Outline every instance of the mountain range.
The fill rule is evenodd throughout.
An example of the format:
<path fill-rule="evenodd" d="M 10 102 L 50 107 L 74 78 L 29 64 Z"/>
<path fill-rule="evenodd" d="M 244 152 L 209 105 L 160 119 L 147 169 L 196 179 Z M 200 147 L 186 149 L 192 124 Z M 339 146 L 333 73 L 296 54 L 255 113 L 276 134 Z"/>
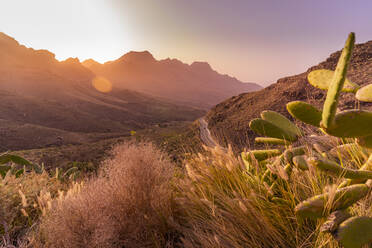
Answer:
<path fill-rule="evenodd" d="M 300 74 L 280 79 L 275 83 L 266 88 L 259 91 L 248 93 L 244 93 L 226 100 L 217 105 L 207 114 L 207 118 L 211 132 L 219 141 L 222 144 L 230 144 L 238 150 L 241 150 L 247 147 L 251 147 L 256 136 L 249 128 L 249 123 L 251 119 L 259 117 L 260 113 L 264 110 L 273 110 L 281 113 L 291 118 L 286 110 L 286 103 L 296 100 L 306 101 L 319 107 L 323 105 L 326 92 L 315 88 L 308 83 L 307 78 L 308 73 L 317 69 L 324 69 L 335 70 L 336 65 L 341 51 L 334 52 L 324 61 Z M 348 79 L 362 86 L 372 83 L 372 40 L 365 43 L 355 45 L 347 75 Z M 362 109 L 372 109 L 372 103 L 357 103 L 354 96 L 350 93 L 341 95 L 339 109 L 353 108 L 360 104 Z"/>
<path fill-rule="evenodd" d="M 53 53 L 46 50 L 36 50 L 20 44 L 13 38 L 0 32 L 0 151 L 35 148 L 67 144 L 77 144 L 126 135 L 132 130 L 142 129 L 156 124 L 174 121 L 192 121 L 204 115 L 206 109 L 221 100 L 242 92 L 256 89 L 260 86 L 253 84 L 245 84 L 231 77 L 214 72 L 207 63 L 184 64 L 177 60 L 155 60 L 149 52 L 130 52 L 115 61 L 100 64 L 92 60 L 81 62 L 75 57 L 59 62 Z M 110 92 L 101 92 L 94 87 L 93 82 L 102 77 L 110 84 Z"/>
<path fill-rule="evenodd" d="M 129 52 L 118 59 L 101 64 L 91 59 L 84 61 L 83 64 L 98 76 L 103 76 L 112 82 L 114 87 L 133 90 L 168 99 L 174 102 L 202 108 L 209 108 L 222 101 L 232 96 L 245 92 L 255 91 L 263 88 L 255 83 L 243 83 L 236 79 L 227 75 L 222 75 L 212 69 L 208 63 L 204 62 L 195 62 L 190 65 L 184 63 L 176 59 L 157 60 L 147 51 L 142 52 Z"/>

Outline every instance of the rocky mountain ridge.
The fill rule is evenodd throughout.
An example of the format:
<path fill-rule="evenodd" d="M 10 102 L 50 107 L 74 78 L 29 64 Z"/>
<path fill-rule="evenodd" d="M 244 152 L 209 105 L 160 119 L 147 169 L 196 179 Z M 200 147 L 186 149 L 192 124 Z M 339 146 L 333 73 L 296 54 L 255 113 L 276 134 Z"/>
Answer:
<path fill-rule="evenodd" d="M 110 80 L 115 87 L 133 90 L 168 99 L 175 102 L 203 108 L 209 108 L 221 101 L 237 94 L 258 90 L 263 87 L 253 83 L 244 83 L 230 76 L 220 74 L 216 71 L 206 62 L 195 62 L 190 65 L 184 63 L 176 59 L 172 59 L 156 60 L 151 53 L 147 51 L 141 52 L 130 52 L 120 57 L 119 59 L 101 64 L 91 59 L 84 61 L 83 64 L 97 75 L 102 76 Z"/>
<path fill-rule="evenodd" d="M 325 99 L 325 91 L 320 90 L 315 88 L 308 83 L 307 78 L 308 73 L 317 69 L 327 69 L 334 70 L 341 52 L 341 51 L 334 52 L 324 61 L 310 68 L 305 72 L 300 74 L 280 79 L 275 83 L 266 88 L 256 92 L 240 94 L 239 96 L 233 97 L 217 105 L 208 113 L 207 118 L 211 132 L 222 144 L 231 144 L 238 150 L 252 146 L 255 135 L 249 128 L 249 123 L 251 119 L 258 117 L 263 110 L 273 110 L 290 117 L 285 107 L 286 103 L 296 100 L 307 101 L 320 107 Z M 352 81 L 362 86 L 368 84 L 372 83 L 372 40 L 368 42 L 356 45 L 353 52 L 347 76 Z M 342 94 L 340 102 L 340 109 L 357 107 L 358 105 L 353 96 L 349 94 Z M 371 109 L 372 105 L 369 103 L 361 103 L 361 108 Z"/>

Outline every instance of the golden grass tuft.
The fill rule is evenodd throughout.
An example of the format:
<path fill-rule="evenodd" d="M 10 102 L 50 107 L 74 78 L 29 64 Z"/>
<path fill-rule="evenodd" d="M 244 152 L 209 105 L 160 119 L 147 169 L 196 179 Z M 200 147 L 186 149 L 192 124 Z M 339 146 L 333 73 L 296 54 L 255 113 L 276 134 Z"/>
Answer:
<path fill-rule="evenodd" d="M 255 168 L 247 170 L 240 158 L 236 158 L 231 150 L 225 151 L 217 147 L 208 151 L 206 155 L 198 155 L 188 162 L 186 167 L 187 175 L 178 185 L 178 201 L 180 209 L 178 222 L 181 223 L 184 247 L 225 247 L 244 248 L 255 247 L 313 247 L 316 242 L 324 241 L 323 237 L 318 236 L 319 223 L 312 221 L 302 221 L 297 219 L 294 212 L 296 204 L 315 194 L 321 193 L 323 186 L 329 183 L 328 179 L 315 171 L 301 172 L 295 169 L 288 181 L 281 180 L 277 188 L 277 193 L 282 199 L 275 198 L 265 182 L 261 178 L 265 170 L 261 168 Z M 333 239 L 329 239 L 326 243 L 328 246 Z"/>
<path fill-rule="evenodd" d="M 17 177 L 8 173 L 4 179 L 0 178 L 0 247 L 10 247 L 14 244 L 19 245 L 25 242 L 24 237 L 38 222 L 39 218 L 46 209 L 50 203 L 52 196 L 57 195 L 58 191 L 64 187 L 58 179 L 51 177 L 45 172 L 38 174 L 34 172 L 29 172 Z"/>

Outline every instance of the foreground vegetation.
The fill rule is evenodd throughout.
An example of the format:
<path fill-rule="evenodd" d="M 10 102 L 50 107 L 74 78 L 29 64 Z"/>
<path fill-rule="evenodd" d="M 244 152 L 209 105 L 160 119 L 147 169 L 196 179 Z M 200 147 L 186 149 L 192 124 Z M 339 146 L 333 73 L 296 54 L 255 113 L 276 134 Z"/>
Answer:
<path fill-rule="evenodd" d="M 371 183 L 372 113 L 360 110 L 337 111 L 338 98 L 342 91 L 355 93 L 360 101 L 372 101 L 371 86 L 360 88 L 346 79 L 346 72 L 355 36 L 351 34 L 347 42 L 335 72 L 322 70 L 311 72 L 308 82 L 327 91 L 327 97 L 322 111 L 304 102 L 292 102 L 287 105 L 288 110 L 295 119 L 313 126 L 312 131 L 304 131 L 282 115 L 272 111 L 264 111 L 260 118 L 252 120 L 250 128 L 261 135 L 256 141 L 268 147 L 264 150 L 248 150 L 238 157 L 231 149 L 215 148 L 205 148 L 201 153 L 171 159 L 157 147 L 167 148 L 162 142 L 157 144 L 142 142 L 141 138 L 117 146 L 109 157 L 100 164 L 97 174 L 85 178 L 79 175 L 79 168 L 50 172 L 19 157 L 7 154 L 0 156 L 2 175 L 0 180 L 1 202 L 0 209 L 1 233 L 0 247 L 117 247 L 292 247 L 343 247 L 347 248 L 370 247 L 372 239 L 372 208 Z M 183 136 L 170 142 L 175 147 L 174 152 L 181 153 L 177 144 Z"/>
<path fill-rule="evenodd" d="M 248 168 L 241 158 L 235 156 L 232 152 L 217 148 L 207 150 L 203 155 L 199 154 L 188 161 L 184 170 L 177 167 L 161 152 L 154 145 L 145 143 L 137 144 L 132 143 L 119 146 L 115 149 L 113 158 L 104 162 L 97 176 L 83 181 L 61 180 L 50 176 L 45 172 L 41 174 L 30 172 L 20 176 L 8 175 L 3 179 L 1 188 L 6 204 L 1 204 L 2 240 L 4 248 L 11 244 L 23 247 L 140 247 L 200 247 L 340 247 L 330 234 L 321 232 L 322 226 L 326 219 L 303 219 L 297 217 L 295 207 L 304 200 L 312 196 L 326 192 L 333 193 L 338 189 L 332 185 L 341 183 L 343 179 L 330 177 L 312 167 L 307 172 L 294 168 L 289 178 L 280 181 L 275 189 L 275 193 L 262 178 L 265 173 L 263 167 Z M 369 195 L 349 208 L 350 212 L 359 215 L 371 216 L 370 208 L 372 199 Z M 354 157 L 361 159 L 366 155 L 356 151 L 355 155 L 351 153 L 349 159 L 355 162 L 355 166 L 361 166 Z"/>

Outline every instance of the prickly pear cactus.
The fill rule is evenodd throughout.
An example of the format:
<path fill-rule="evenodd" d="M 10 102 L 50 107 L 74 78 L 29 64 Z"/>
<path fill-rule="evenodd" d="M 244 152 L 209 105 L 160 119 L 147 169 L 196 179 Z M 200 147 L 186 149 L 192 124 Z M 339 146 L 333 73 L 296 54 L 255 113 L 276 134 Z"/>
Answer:
<path fill-rule="evenodd" d="M 344 182 L 339 185 L 339 189 L 340 188 L 351 185 L 361 183 L 365 183 L 367 180 L 364 178 L 360 178 L 362 179 L 348 179 L 344 181 Z M 363 166 L 361 167 L 360 168 L 361 171 L 372 171 L 372 153 L 370 156 Z"/>
<path fill-rule="evenodd" d="M 372 112 L 365 111 L 359 110 L 347 110 L 337 114 L 333 120 L 333 125 L 329 128 L 326 129 L 326 132 L 331 135 L 338 137 L 345 138 L 365 137 L 366 136 L 372 135 Z"/>
<path fill-rule="evenodd" d="M 316 168 L 324 172 L 328 173 L 333 174 L 337 177 L 342 177 L 350 179 L 363 180 L 365 180 L 372 179 L 372 171 L 366 170 L 357 170 L 341 167 L 340 165 L 333 161 L 324 158 L 320 158 L 312 157 L 307 160 L 307 162 Z"/>
<path fill-rule="evenodd" d="M 341 92 L 350 92 L 354 93 L 357 99 L 361 101 L 372 102 L 372 85 L 368 85 L 362 88 L 346 79 L 346 74 L 354 43 L 355 38 L 352 32 L 348 38 L 340 58 L 335 72 L 324 70 L 320 70 L 312 72 L 308 75 L 308 80 L 310 84 L 321 89 L 328 90 L 327 95 L 323 108 L 320 124 L 320 128 L 329 135 L 342 138 L 356 138 L 356 143 L 366 148 L 372 148 L 372 112 L 357 110 L 348 110 L 338 113 L 336 111 L 339 97 Z M 344 177 L 348 179 L 340 184 L 335 194 L 333 203 L 329 210 L 325 207 L 330 196 L 329 193 L 322 194 L 309 199 L 297 205 L 296 212 L 301 217 L 315 218 L 324 217 L 326 211 L 332 211 L 340 209 L 345 209 L 358 201 L 370 192 L 371 182 L 372 173 L 372 154 L 365 164 L 358 170 L 346 168 L 333 161 L 320 157 L 312 157 L 307 159 L 304 157 L 299 157 L 294 160 L 295 164 L 304 168 L 308 165 L 312 166 L 326 173 L 330 173 L 338 177 Z M 330 222 L 332 225 L 332 232 L 336 234 L 337 239 L 343 247 L 348 248 L 354 247 L 356 248 L 368 244 L 372 241 L 372 219 L 368 217 L 352 217 L 341 223 Z M 293 117 L 316 127 L 319 120 L 319 113 L 306 105 L 302 106 L 296 102 L 287 104 L 287 108 Z M 309 109 L 310 116 L 305 114 L 305 108 Z"/>
<path fill-rule="evenodd" d="M 340 94 L 344 92 L 353 93 L 358 101 L 372 102 L 372 84 L 362 87 L 350 81 L 346 76 L 348 67 L 355 41 L 355 34 L 350 32 L 336 67 L 335 71 L 321 69 L 310 72 L 308 76 L 308 82 L 313 86 L 327 91 L 327 95 L 321 111 L 307 102 L 295 101 L 287 104 L 287 109 L 290 115 L 295 119 L 318 128 L 324 133 L 328 143 L 314 142 L 309 137 L 305 137 L 295 124 L 282 115 L 272 111 L 265 111 L 261 113 L 261 118 L 252 120 L 249 127 L 257 133 L 265 137 L 256 138 L 256 143 L 285 146 L 285 150 L 268 159 L 268 155 L 261 156 L 255 155 L 255 151 L 251 151 L 250 156 L 259 161 L 266 170 L 262 177 L 265 182 L 271 184 L 270 189 L 275 195 L 275 190 L 283 179 L 272 169 L 276 166 L 280 166 L 287 175 L 291 174 L 293 167 L 303 171 L 313 168 L 338 178 L 342 177 L 347 179 L 340 184 L 336 190 L 312 197 L 298 204 L 295 209 L 297 216 L 303 218 L 320 218 L 330 216 L 322 228 L 334 235 L 343 247 L 361 247 L 372 242 L 372 218 L 366 217 L 351 217 L 347 209 L 371 192 L 372 182 L 372 125 L 372 112 L 355 109 L 347 110 L 337 113 L 337 110 Z M 362 161 L 369 156 L 369 158 L 359 170 L 347 168 L 342 161 L 355 148 L 358 152 L 358 160 Z M 280 202 L 280 198 L 276 195 L 271 199 L 276 202 Z M 298 145 L 304 142 L 308 145 L 306 149 Z M 338 144 L 332 144 L 331 138 L 337 140 Z M 265 154 L 268 154 L 270 150 L 266 150 Z"/>
<path fill-rule="evenodd" d="M 1 155 L 0 156 L 0 177 L 3 178 L 9 173 L 14 175 L 18 177 L 19 176 L 25 172 L 25 166 L 33 167 L 37 167 L 36 166 L 32 164 L 27 160 L 19 156 L 6 153 Z M 23 166 L 23 169 L 18 167 Z"/>
<path fill-rule="evenodd" d="M 322 119 L 322 112 L 312 105 L 305 102 L 299 101 L 295 101 L 288 103 L 287 106 L 286 105 L 288 112 L 296 119 L 313 126 L 320 127 L 320 123 Z"/>
<path fill-rule="evenodd" d="M 309 73 L 308 76 L 308 80 L 310 84 L 317 88 L 324 90 L 328 90 L 332 82 L 335 72 L 330 70 L 322 69 L 318 70 L 316 70 Z M 356 84 L 351 82 L 351 81 L 346 78 L 345 81 L 344 85 L 342 89 L 343 92 L 351 92 L 353 93 L 357 92 L 360 87 Z"/>
<path fill-rule="evenodd" d="M 291 136 L 297 137 L 301 135 L 301 132 L 299 128 L 292 122 L 284 116 L 274 111 L 264 111 L 261 113 L 261 117 L 262 119 L 267 121 L 278 127 L 286 132 L 286 133 L 291 134 Z"/>
<path fill-rule="evenodd" d="M 247 161 L 251 162 L 253 158 L 257 160 L 258 161 L 262 161 L 267 159 L 271 157 L 275 157 L 281 154 L 282 153 L 280 150 L 276 149 L 272 149 L 268 150 L 252 150 L 248 152 L 242 152 L 242 156 L 243 160 L 247 160 Z"/>
<path fill-rule="evenodd" d="M 372 218 L 363 216 L 361 217 L 353 217 L 348 219 L 342 223 L 340 225 L 337 231 L 336 238 L 342 244 L 344 248 L 360 248 L 364 245 L 368 244 L 372 242 Z"/>
<path fill-rule="evenodd" d="M 355 33 L 350 33 L 336 67 L 336 71 L 324 70 L 316 70 L 309 73 L 308 78 L 309 83 L 313 86 L 327 91 L 327 96 L 321 111 L 314 106 L 305 102 L 295 101 L 287 104 L 287 110 L 292 117 L 302 122 L 316 127 L 325 134 L 338 138 L 341 142 L 352 142 L 351 144 L 335 145 L 316 143 L 310 142 L 312 149 L 309 155 L 305 149 L 298 149 L 299 152 L 294 152 L 292 146 L 301 143 L 299 139 L 303 135 L 295 125 L 283 116 L 272 111 L 264 111 L 261 115 L 261 119 L 252 120 L 250 126 L 253 131 L 268 138 L 260 137 L 255 139 L 257 143 L 287 146 L 288 148 L 279 156 L 272 163 L 281 165 L 289 175 L 295 166 L 300 170 L 305 171 L 311 167 L 334 176 L 347 178 L 344 182 L 340 184 L 335 192 L 328 192 L 308 199 L 298 204 L 295 209 L 296 214 L 302 218 L 317 218 L 326 217 L 332 213 L 325 225 L 327 230 L 334 235 L 336 234 L 337 239 L 345 248 L 354 247 L 360 247 L 372 241 L 372 218 L 366 217 L 355 217 L 349 218 L 351 214 L 341 214 L 341 219 L 338 213 L 345 213 L 346 209 L 366 196 L 370 191 L 372 183 L 372 156 L 371 152 L 372 146 L 372 112 L 355 109 L 347 110 L 337 113 L 339 99 L 341 92 L 353 93 L 358 101 L 372 102 L 372 84 L 361 88 L 356 84 L 347 79 L 346 75 L 355 40 Z M 340 163 L 329 159 L 330 158 L 337 160 L 345 157 L 352 147 L 356 148 L 362 157 L 366 155 L 370 157 L 359 170 L 351 169 Z M 271 182 L 271 189 L 278 187 L 279 177 L 270 168 L 268 162 L 266 171 L 263 176 L 264 182 Z M 272 198 L 277 200 L 277 196 Z M 335 218 L 331 218 L 334 214 Z"/>
<path fill-rule="evenodd" d="M 334 120 L 336 113 L 340 93 L 343 88 L 345 82 L 348 64 L 351 57 L 352 50 L 355 42 L 355 37 L 354 33 L 350 33 L 340 57 L 333 77 L 328 89 L 326 98 L 323 109 L 321 126 L 327 129 L 332 127 L 334 123 Z"/>
<path fill-rule="evenodd" d="M 256 137 L 255 139 L 255 143 L 271 145 L 290 145 L 291 143 L 292 142 L 282 139 L 266 137 Z"/>
<path fill-rule="evenodd" d="M 307 161 L 307 156 L 305 155 L 298 155 L 293 158 L 293 162 L 295 166 L 299 169 L 303 171 L 309 170 L 309 165 Z"/>
<path fill-rule="evenodd" d="M 359 145 L 369 149 L 372 149 L 372 135 L 370 135 L 368 136 L 360 137 L 356 140 Z"/>
<path fill-rule="evenodd" d="M 325 216 L 329 213 L 341 209 L 345 209 L 358 201 L 366 196 L 369 190 L 368 186 L 364 184 L 358 184 L 339 189 L 333 193 L 326 193 L 319 195 L 313 197 L 307 200 L 302 202 L 296 206 L 295 211 L 298 216 L 305 218 L 320 218 Z M 329 199 L 333 199 L 331 203 L 329 206 Z"/>
<path fill-rule="evenodd" d="M 362 88 L 348 80 L 346 77 L 347 70 L 355 40 L 355 33 L 350 33 L 340 57 L 335 71 L 323 70 L 316 70 L 309 73 L 308 78 L 309 83 L 318 88 L 327 90 L 327 96 L 324 103 L 320 125 L 323 131 L 330 135 L 343 138 L 358 138 L 358 143 L 363 146 L 370 148 L 372 147 L 372 112 L 357 110 L 347 110 L 340 113 L 336 114 L 339 98 L 341 92 L 350 92 L 355 93 L 358 100 L 365 101 L 372 101 L 372 85 L 368 85 Z M 319 112 L 315 107 L 311 107 L 305 103 L 296 102 L 288 103 L 287 108 L 293 117 L 311 125 L 318 126 L 319 120 Z"/>
<path fill-rule="evenodd" d="M 4 155 L 0 155 L 0 165 L 6 164 L 10 162 L 20 165 L 31 165 L 31 163 L 25 159 L 19 156 L 10 154 L 2 154 Z"/>
<path fill-rule="evenodd" d="M 252 119 L 249 125 L 252 130 L 257 133 L 263 136 L 272 137 L 270 138 L 284 139 L 290 141 L 296 141 L 298 137 L 294 133 L 288 132 L 287 131 L 272 123 L 266 120 L 260 119 Z"/>
<path fill-rule="evenodd" d="M 372 102 L 372 84 L 369 84 L 359 89 L 356 93 L 356 98 L 360 101 L 368 102 Z"/>

